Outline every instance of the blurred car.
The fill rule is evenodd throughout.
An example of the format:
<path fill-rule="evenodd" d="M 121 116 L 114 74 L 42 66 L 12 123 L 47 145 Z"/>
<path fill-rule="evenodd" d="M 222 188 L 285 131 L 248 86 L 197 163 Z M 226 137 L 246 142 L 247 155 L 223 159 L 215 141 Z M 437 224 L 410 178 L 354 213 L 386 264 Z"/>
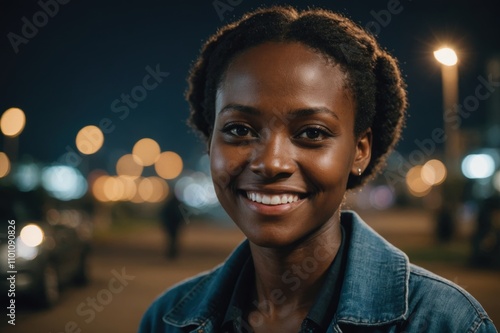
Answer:
<path fill-rule="evenodd" d="M 26 193 L 4 190 L 0 190 L 0 273 L 3 286 L 2 290 L 7 291 L 9 282 L 7 279 L 9 271 L 16 271 L 15 295 L 24 295 L 35 301 L 37 305 L 44 307 L 50 307 L 58 301 L 61 287 L 73 283 L 82 285 L 87 283 L 89 278 L 88 258 L 92 231 L 91 223 L 84 212 L 76 209 L 56 209 L 43 206 L 43 201 L 33 193 Z M 9 235 L 11 240 L 15 239 L 15 261 L 12 260 L 13 254 L 9 255 Z M 15 229 L 15 236 L 11 233 Z M 11 243 L 11 252 L 13 248 Z"/>

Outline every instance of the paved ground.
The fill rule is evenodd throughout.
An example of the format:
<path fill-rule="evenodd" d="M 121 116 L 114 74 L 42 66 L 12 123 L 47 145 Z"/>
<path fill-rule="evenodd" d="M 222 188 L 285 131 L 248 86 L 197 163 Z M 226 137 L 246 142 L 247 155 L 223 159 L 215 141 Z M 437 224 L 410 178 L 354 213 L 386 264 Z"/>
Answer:
<path fill-rule="evenodd" d="M 135 332 L 142 314 L 154 298 L 167 287 L 183 279 L 213 267 L 222 261 L 244 237 L 237 229 L 198 223 L 187 225 L 182 238 L 183 250 L 179 259 L 170 262 L 163 257 L 164 240 L 161 231 L 153 226 L 138 228 L 134 231 L 122 232 L 104 237 L 97 243 L 92 257 L 93 283 L 86 288 L 65 290 L 60 303 L 52 309 L 44 311 L 32 309 L 27 306 L 19 309 L 16 327 L 7 326 L 2 321 L 0 328 L 2 332 L 124 332 Z M 495 322 L 500 324 L 500 271 L 472 270 L 462 263 L 463 253 L 467 246 L 450 246 L 441 248 L 447 256 L 434 256 L 436 245 L 431 236 L 432 224 L 428 215 L 418 211 L 392 211 L 386 213 L 366 212 L 361 214 L 379 232 L 396 245 L 406 250 L 415 258 L 417 263 L 461 285 L 480 301 Z M 116 275 L 124 277 L 121 283 L 116 283 Z"/>

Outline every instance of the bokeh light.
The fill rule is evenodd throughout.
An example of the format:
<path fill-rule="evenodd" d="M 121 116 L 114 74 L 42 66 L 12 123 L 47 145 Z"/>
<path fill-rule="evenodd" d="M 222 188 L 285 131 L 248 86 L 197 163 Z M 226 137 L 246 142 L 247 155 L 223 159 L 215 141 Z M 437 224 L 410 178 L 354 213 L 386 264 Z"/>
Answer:
<path fill-rule="evenodd" d="M 57 165 L 48 167 L 42 170 L 41 178 L 42 180 L 42 185 L 47 192 L 52 196 L 60 200 L 67 201 L 83 197 L 87 190 L 87 182 L 79 170 L 73 167 L 62 165 Z"/>
<path fill-rule="evenodd" d="M 121 176 L 128 176 L 133 178 L 137 178 L 141 175 L 143 170 L 143 166 L 138 164 L 134 158 L 132 154 L 127 154 L 120 157 L 121 158 L 117 161 L 116 168 L 116 173 Z"/>
<path fill-rule="evenodd" d="M 93 125 L 89 125 L 82 128 L 78 133 L 76 137 L 76 146 L 79 151 L 83 154 L 88 155 L 96 153 L 103 145 L 104 141 L 104 136 L 101 130 L 97 127 Z"/>
<path fill-rule="evenodd" d="M 175 194 L 178 199 L 187 205 L 194 208 L 201 209 L 218 205 L 218 202 L 211 178 L 207 175 L 201 172 L 195 172 L 190 175 L 181 177 L 175 184 Z"/>
<path fill-rule="evenodd" d="M 421 176 L 422 172 L 422 165 L 418 165 L 411 168 L 408 172 L 406 176 L 406 180 L 407 188 L 411 194 L 417 197 L 422 197 L 428 194 L 431 190 L 431 186 L 423 181 Z"/>
<path fill-rule="evenodd" d="M 385 185 L 380 185 L 375 187 L 370 191 L 369 200 L 372 207 L 379 210 L 384 210 L 390 208 L 394 204 L 395 200 L 395 195 L 393 190 L 389 186 Z"/>
<path fill-rule="evenodd" d="M 471 154 L 465 157 L 462 162 L 461 166 L 462 172 L 464 176 L 470 179 L 480 179 L 487 178 L 492 176 L 495 170 L 495 160 L 491 155 L 482 153 L 484 154 Z"/>
<path fill-rule="evenodd" d="M 141 177 L 135 178 L 127 176 L 115 176 L 101 175 L 95 179 L 92 185 L 92 193 L 97 200 L 103 202 L 108 202 L 127 201 L 135 203 L 142 203 L 147 202 L 154 203 L 158 203 L 166 199 L 170 190 L 165 180 L 159 177 Z"/>
<path fill-rule="evenodd" d="M 153 191 L 151 195 L 146 201 L 153 203 L 157 203 L 162 201 L 168 196 L 169 190 L 168 184 L 167 184 L 165 180 L 159 177 L 153 177 L 148 177 L 153 189 Z"/>
<path fill-rule="evenodd" d="M 17 108 L 8 108 L 3 114 L 0 120 L 0 128 L 2 132 L 5 136 L 12 137 L 16 137 L 21 133 L 25 126 L 26 122 L 26 118 L 24 113 L 21 109 Z"/>
<path fill-rule="evenodd" d="M 35 247 L 41 244 L 44 238 L 44 233 L 43 231 L 38 225 L 34 224 L 29 224 L 22 228 L 22 229 L 20 233 L 20 238 L 24 243 L 25 244 L 30 247 Z"/>
<path fill-rule="evenodd" d="M 136 192 L 134 196 L 130 201 L 133 203 L 138 204 L 144 203 L 145 201 L 141 196 L 140 192 L 139 191 L 139 185 L 142 180 L 142 178 L 137 178 L 135 181 L 137 188 Z"/>
<path fill-rule="evenodd" d="M 153 195 L 154 190 L 154 186 L 152 182 L 149 178 L 142 178 L 138 184 L 138 193 L 140 197 L 143 201 L 149 201 L 150 199 Z"/>
<path fill-rule="evenodd" d="M 153 203 L 157 203 L 162 201 L 168 196 L 169 190 L 168 185 L 165 180 L 158 177 L 150 177 L 142 178 L 138 184 L 138 193 L 141 200 L 142 201 Z"/>
<path fill-rule="evenodd" d="M 10 161 L 8 157 L 4 152 L 0 152 L 0 178 L 2 178 L 8 175 L 10 171 L 11 166 L 10 165 Z"/>
<path fill-rule="evenodd" d="M 434 186 L 441 184 L 446 179 L 447 173 L 445 165 L 440 161 L 436 159 L 433 159 L 426 162 L 423 166 L 421 170 L 421 177 L 424 182 L 429 185 Z"/>
<path fill-rule="evenodd" d="M 159 176 L 165 179 L 174 179 L 180 175 L 183 169 L 183 162 L 181 157 L 176 153 L 172 151 L 168 151 L 161 153 L 159 157 L 154 166 L 156 171 Z"/>
<path fill-rule="evenodd" d="M 95 179 L 92 185 L 92 193 L 97 200 L 103 202 L 107 202 L 126 201 L 130 201 L 136 194 L 137 187 L 135 182 L 133 178 L 125 176 L 115 176 L 101 175 Z"/>
<path fill-rule="evenodd" d="M 118 176 L 117 179 L 119 181 L 123 184 L 123 192 L 122 197 L 119 199 L 123 201 L 128 201 L 132 200 L 135 196 L 137 191 L 137 186 L 135 180 L 135 178 L 127 176 Z"/>
<path fill-rule="evenodd" d="M 13 180 L 18 189 L 23 192 L 28 192 L 33 190 L 38 187 L 41 181 L 41 171 L 38 165 L 34 163 L 24 163 L 18 165 L 13 175 Z"/>
<path fill-rule="evenodd" d="M 500 171 L 497 171 L 494 176 L 493 179 L 493 185 L 496 190 L 500 192 Z"/>
<path fill-rule="evenodd" d="M 145 166 L 149 166 L 154 164 L 158 159 L 160 155 L 160 147 L 158 143 L 154 140 L 149 138 L 143 138 L 136 143 L 133 148 L 132 153 L 135 160 L 139 165 Z"/>
<path fill-rule="evenodd" d="M 124 196 L 125 190 L 125 186 L 123 182 L 118 179 L 118 177 L 110 176 L 111 177 L 107 177 L 104 183 L 103 190 L 104 190 L 104 194 L 109 201 L 117 201 L 121 200 Z"/>
<path fill-rule="evenodd" d="M 106 202 L 110 201 L 106 195 L 104 190 L 104 186 L 106 182 L 106 180 L 110 177 L 107 175 L 102 175 L 100 176 L 99 176 L 93 181 L 91 189 L 93 195 L 96 199 L 97 200 L 101 202 Z"/>

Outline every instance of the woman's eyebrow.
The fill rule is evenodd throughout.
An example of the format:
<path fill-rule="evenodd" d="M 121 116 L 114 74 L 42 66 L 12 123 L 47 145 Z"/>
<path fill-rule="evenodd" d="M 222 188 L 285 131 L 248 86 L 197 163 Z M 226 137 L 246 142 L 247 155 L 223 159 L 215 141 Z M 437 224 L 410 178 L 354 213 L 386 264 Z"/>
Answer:
<path fill-rule="evenodd" d="M 261 113 L 262 112 L 255 108 L 254 107 L 231 103 L 231 104 L 226 105 L 224 108 L 223 107 L 219 113 L 220 114 L 231 111 L 236 111 L 244 113 L 251 115 L 260 115 Z"/>
<path fill-rule="evenodd" d="M 306 108 L 294 110 L 289 113 L 287 117 L 288 118 L 292 118 L 305 117 L 314 115 L 319 114 L 327 114 L 339 119 L 339 116 L 333 111 L 325 107 L 312 107 L 310 108 Z"/>
<path fill-rule="evenodd" d="M 334 117 L 334 118 L 339 119 L 339 116 L 333 111 L 325 107 L 312 107 L 310 108 L 305 108 L 297 109 L 293 110 L 286 114 L 286 118 L 293 119 L 302 117 L 306 117 L 318 114 L 327 114 Z M 231 111 L 235 111 L 240 112 L 251 115 L 260 115 L 263 113 L 259 109 L 249 106 L 238 104 L 231 103 L 222 108 L 219 114 Z"/>

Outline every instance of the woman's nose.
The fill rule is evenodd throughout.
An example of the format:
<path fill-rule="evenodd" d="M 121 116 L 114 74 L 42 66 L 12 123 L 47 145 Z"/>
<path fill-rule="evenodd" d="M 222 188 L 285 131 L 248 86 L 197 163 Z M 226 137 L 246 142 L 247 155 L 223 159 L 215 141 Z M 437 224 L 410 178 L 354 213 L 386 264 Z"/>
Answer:
<path fill-rule="evenodd" d="M 269 178 L 278 177 L 288 177 L 296 170 L 296 164 L 293 155 L 293 146 L 288 137 L 276 135 L 271 135 L 271 136 L 258 145 L 252 153 L 249 165 L 250 170 L 256 174 Z"/>

